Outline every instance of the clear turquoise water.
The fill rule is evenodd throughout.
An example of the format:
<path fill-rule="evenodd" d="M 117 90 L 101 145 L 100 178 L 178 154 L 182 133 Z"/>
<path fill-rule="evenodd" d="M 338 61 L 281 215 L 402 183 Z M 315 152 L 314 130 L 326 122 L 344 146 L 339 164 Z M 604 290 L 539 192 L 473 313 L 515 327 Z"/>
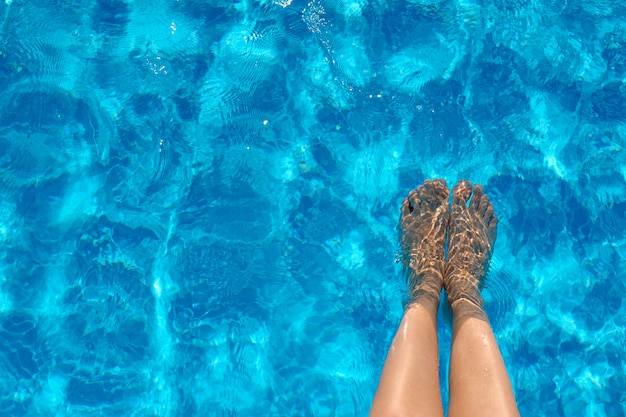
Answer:
<path fill-rule="evenodd" d="M 406 192 L 427 178 L 445 177 L 450 184 L 463 177 L 484 184 L 502 221 L 485 296 L 491 320 L 505 358 L 523 416 L 621 416 L 625 415 L 626 235 L 626 7 L 612 1 L 300 1 L 16 1 L 0 3 L 0 415 L 7 416 L 328 416 L 366 416 L 389 344 L 401 315 L 406 290 L 396 263 L 398 206 Z M 446 376 L 450 335 L 446 322 L 440 320 L 442 389 L 447 402 Z"/>

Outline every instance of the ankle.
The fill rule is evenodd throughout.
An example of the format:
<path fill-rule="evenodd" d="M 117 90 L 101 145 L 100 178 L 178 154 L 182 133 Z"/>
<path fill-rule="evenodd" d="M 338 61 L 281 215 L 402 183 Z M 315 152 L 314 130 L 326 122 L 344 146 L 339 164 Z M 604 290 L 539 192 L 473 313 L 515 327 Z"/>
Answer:
<path fill-rule="evenodd" d="M 470 318 L 477 318 L 488 322 L 488 318 L 483 306 L 483 301 L 482 297 L 479 293 L 474 297 L 469 297 L 463 296 L 452 300 L 448 298 L 449 303 L 453 318 L 455 321 Z"/>
<path fill-rule="evenodd" d="M 439 274 L 429 274 L 422 276 L 418 276 L 414 271 L 411 275 L 410 295 L 409 293 L 410 299 L 407 306 L 415 304 L 419 304 L 431 309 L 437 310 L 440 302 L 440 296 L 443 284 L 443 277 Z"/>
<path fill-rule="evenodd" d="M 413 305 L 421 305 L 429 310 L 435 311 L 435 313 L 438 309 L 440 301 L 440 294 L 430 290 L 419 288 L 411 291 L 410 298 L 408 302 L 406 307 L 408 308 Z"/>
<path fill-rule="evenodd" d="M 452 309 L 454 309 L 454 305 L 459 304 L 460 308 L 464 308 L 463 306 L 468 303 L 472 305 L 476 308 L 482 309 L 484 302 L 480 292 L 481 280 L 475 275 L 465 271 L 453 271 L 445 275 L 444 281 L 444 285 L 449 303 Z"/>

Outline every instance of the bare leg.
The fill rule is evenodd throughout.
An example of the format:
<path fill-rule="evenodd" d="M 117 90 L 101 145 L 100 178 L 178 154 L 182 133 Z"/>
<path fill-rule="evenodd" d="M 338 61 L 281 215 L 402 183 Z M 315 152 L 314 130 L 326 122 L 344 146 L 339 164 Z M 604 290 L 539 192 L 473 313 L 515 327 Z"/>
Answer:
<path fill-rule="evenodd" d="M 449 417 L 495 416 L 500 417 L 515 416 L 519 415 L 511 385 L 500 351 L 483 308 L 483 301 L 479 291 L 487 270 L 496 236 L 497 217 L 487 195 L 483 194 L 481 185 L 475 185 L 470 205 L 466 206 L 472 192 L 472 184 L 466 181 L 461 181 L 454 187 L 451 211 L 449 237 L 449 259 L 444 277 L 444 283 L 453 315 L 453 330 L 450 369 L 450 394 Z"/>
<path fill-rule="evenodd" d="M 370 416 L 425 416 L 430 417 L 443 416 L 438 369 L 437 314 L 440 294 L 443 283 L 443 271 L 445 260 L 445 240 L 449 216 L 448 209 L 449 190 L 444 180 L 427 181 L 423 185 L 410 192 L 408 198 L 404 200 L 401 213 L 402 243 L 409 272 L 411 299 L 388 353 L 371 410 Z"/>

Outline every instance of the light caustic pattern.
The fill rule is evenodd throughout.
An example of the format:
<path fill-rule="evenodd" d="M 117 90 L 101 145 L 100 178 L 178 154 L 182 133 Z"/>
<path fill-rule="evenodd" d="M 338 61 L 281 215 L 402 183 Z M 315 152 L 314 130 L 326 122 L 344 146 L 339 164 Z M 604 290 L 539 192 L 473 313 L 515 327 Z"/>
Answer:
<path fill-rule="evenodd" d="M 401 253 L 397 228 L 401 198 L 426 178 L 445 177 L 450 185 L 463 177 L 484 185 L 501 220 L 484 296 L 524 416 L 623 415 L 626 287 L 620 277 L 626 262 L 625 62 L 626 39 L 618 18 L 626 13 L 622 4 L 410 1 L 403 2 L 325 1 L 202 2 L 193 0 L 149 5 L 139 2 L 1 2 L 0 83 L 0 367 L 0 414 L 13 415 L 366 415 L 407 291 L 396 259 Z M 447 366 L 451 330 L 440 321 L 442 375 Z"/>

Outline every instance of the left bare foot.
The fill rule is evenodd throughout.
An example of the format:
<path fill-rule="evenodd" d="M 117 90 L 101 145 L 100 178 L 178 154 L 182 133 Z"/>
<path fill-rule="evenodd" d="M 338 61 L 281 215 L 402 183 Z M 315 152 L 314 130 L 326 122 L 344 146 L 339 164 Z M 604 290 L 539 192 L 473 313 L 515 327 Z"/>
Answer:
<path fill-rule="evenodd" d="M 433 181 L 427 180 L 415 190 L 411 190 L 408 196 L 403 202 L 401 212 L 401 227 L 402 231 L 401 242 L 403 248 L 405 264 L 409 267 L 410 277 L 409 282 L 411 303 L 420 302 L 431 304 L 438 308 L 440 294 L 443 284 L 443 273 L 445 265 L 445 248 L 446 236 L 449 219 L 448 205 L 449 197 L 449 190 L 444 179 L 438 179 Z"/>

